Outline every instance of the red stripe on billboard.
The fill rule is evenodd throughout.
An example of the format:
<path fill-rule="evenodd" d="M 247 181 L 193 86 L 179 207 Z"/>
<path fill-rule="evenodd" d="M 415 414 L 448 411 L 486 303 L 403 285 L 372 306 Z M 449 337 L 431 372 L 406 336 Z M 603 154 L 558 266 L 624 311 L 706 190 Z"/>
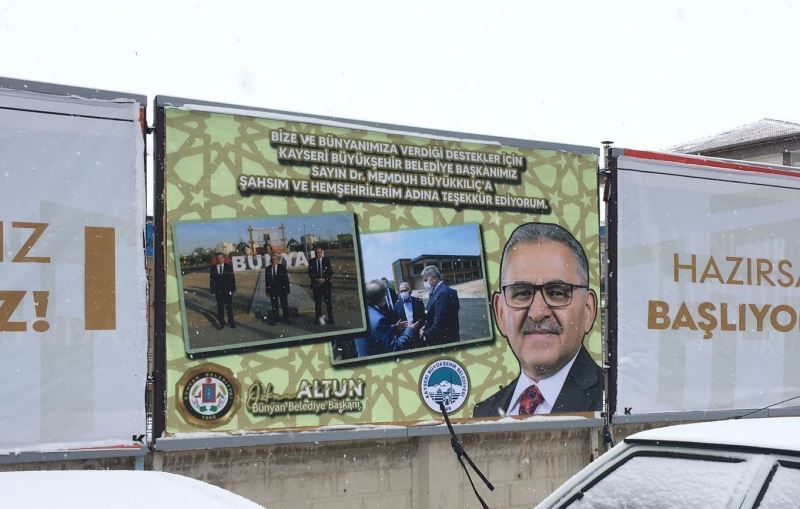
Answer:
<path fill-rule="evenodd" d="M 139 118 L 141 129 L 143 135 L 146 135 L 147 131 L 146 112 L 146 108 L 147 107 L 144 106 L 140 107 L 139 115 Z"/>
<path fill-rule="evenodd" d="M 783 170 L 775 168 L 745 164 L 723 160 L 664 153 L 659 153 L 628 149 L 624 149 L 623 155 L 628 157 L 686 164 L 724 169 L 793 177 L 797 178 L 800 177 L 800 171 Z"/>

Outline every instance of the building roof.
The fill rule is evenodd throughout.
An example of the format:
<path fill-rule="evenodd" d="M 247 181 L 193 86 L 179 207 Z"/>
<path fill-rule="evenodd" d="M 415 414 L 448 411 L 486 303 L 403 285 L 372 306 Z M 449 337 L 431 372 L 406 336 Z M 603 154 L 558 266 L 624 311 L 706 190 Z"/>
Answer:
<path fill-rule="evenodd" d="M 702 139 L 669 148 L 668 152 L 687 153 L 701 153 L 707 151 L 752 144 L 789 137 L 800 136 L 800 124 L 774 119 L 763 118 L 755 122 L 736 127 Z"/>
<path fill-rule="evenodd" d="M 393 263 L 404 261 L 407 261 L 411 263 L 416 263 L 422 260 L 434 258 L 441 259 L 464 259 L 479 258 L 481 255 L 469 255 L 447 254 L 422 254 L 412 259 L 406 258 L 401 258 L 394 261 Z"/>

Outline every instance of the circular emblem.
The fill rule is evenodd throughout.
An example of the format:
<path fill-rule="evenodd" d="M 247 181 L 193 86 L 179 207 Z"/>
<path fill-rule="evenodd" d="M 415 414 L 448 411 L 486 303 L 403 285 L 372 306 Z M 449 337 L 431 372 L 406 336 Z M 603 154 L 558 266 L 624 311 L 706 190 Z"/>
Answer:
<path fill-rule="evenodd" d="M 466 371 L 460 363 L 453 359 L 447 358 L 433 361 L 423 370 L 419 383 L 420 389 L 420 395 L 430 409 L 441 414 L 440 403 L 444 404 L 445 410 L 449 413 L 457 411 L 466 402 L 469 391 L 469 381 Z"/>
<path fill-rule="evenodd" d="M 177 385 L 177 396 L 180 403 L 178 407 L 184 418 L 191 424 L 201 427 L 215 427 L 226 423 L 230 421 L 238 408 L 240 403 L 240 387 L 233 374 L 229 369 L 215 364 L 206 364 L 186 372 Z"/>

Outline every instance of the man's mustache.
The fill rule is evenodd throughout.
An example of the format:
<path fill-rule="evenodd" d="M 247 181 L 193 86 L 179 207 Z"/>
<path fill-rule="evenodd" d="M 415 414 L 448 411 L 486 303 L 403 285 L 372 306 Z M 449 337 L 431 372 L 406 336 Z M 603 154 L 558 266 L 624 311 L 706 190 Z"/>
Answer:
<path fill-rule="evenodd" d="M 521 333 L 524 335 L 535 333 L 551 333 L 559 336 L 562 332 L 562 327 L 554 317 L 548 317 L 538 321 L 528 318 L 526 319 L 521 328 Z"/>

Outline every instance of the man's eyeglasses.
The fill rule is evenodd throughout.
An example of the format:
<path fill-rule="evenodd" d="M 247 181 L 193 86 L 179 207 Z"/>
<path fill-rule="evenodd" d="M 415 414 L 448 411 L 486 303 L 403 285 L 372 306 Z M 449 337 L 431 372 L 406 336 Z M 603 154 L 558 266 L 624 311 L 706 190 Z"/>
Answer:
<path fill-rule="evenodd" d="M 572 301 L 573 290 L 577 288 L 588 288 L 588 285 L 576 285 L 568 283 L 556 282 L 540 285 L 536 285 L 528 283 L 515 283 L 501 287 L 501 291 L 508 306 L 514 308 L 528 308 L 532 303 L 537 291 L 541 292 L 545 302 L 550 308 L 559 308 L 568 306 Z"/>

